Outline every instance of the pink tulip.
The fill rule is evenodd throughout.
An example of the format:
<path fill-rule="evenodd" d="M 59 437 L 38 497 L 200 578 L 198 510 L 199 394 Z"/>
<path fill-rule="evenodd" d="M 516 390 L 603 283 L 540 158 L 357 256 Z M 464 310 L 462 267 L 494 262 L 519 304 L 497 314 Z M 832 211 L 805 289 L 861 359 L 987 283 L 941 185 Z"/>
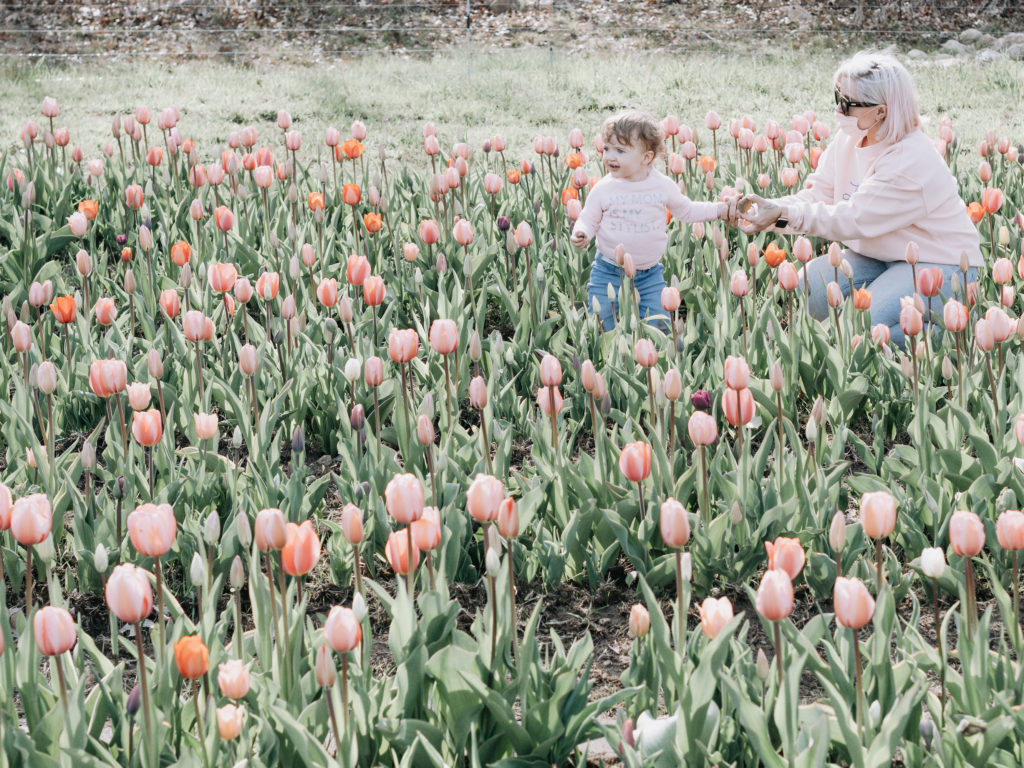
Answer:
<path fill-rule="evenodd" d="M 779 569 L 785 571 L 791 579 L 795 579 L 805 565 L 806 559 L 805 553 L 798 538 L 777 537 L 774 542 L 764 542 L 768 557 L 768 570 Z"/>
<path fill-rule="evenodd" d="M 360 623 L 354 612 L 350 608 L 339 606 L 333 606 L 324 625 L 324 635 L 327 642 L 335 652 L 344 654 L 356 648 L 360 645 L 362 633 Z"/>
<path fill-rule="evenodd" d="M 709 413 L 702 411 L 696 411 L 689 417 L 688 424 L 688 433 L 692 442 L 696 445 L 700 446 L 713 444 L 717 436 L 717 424 L 714 418 Z"/>
<path fill-rule="evenodd" d="M 675 548 L 684 547 L 689 540 L 691 531 L 687 513 L 682 504 L 673 498 L 669 498 L 660 506 L 660 530 L 662 538 L 666 546 Z"/>
<path fill-rule="evenodd" d="M 13 505 L 10 518 L 10 531 L 15 540 L 23 546 L 29 547 L 40 543 L 50 534 L 52 523 L 52 510 L 50 502 L 46 494 L 42 493 L 36 493 L 18 499 Z"/>
<path fill-rule="evenodd" d="M 980 518 L 975 513 L 962 510 L 954 511 L 949 524 L 949 537 L 951 546 L 954 553 L 962 557 L 974 557 L 980 553 L 985 543 L 985 530 Z"/>
<path fill-rule="evenodd" d="M 466 493 L 466 509 L 474 519 L 482 523 L 497 520 L 500 505 L 505 497 L 505 491 L 503 483 L 493 476 L 484 474 L 477 474 Z"/>
<path fill-rule="evenodd" d="M 125 563 L 115 567 L 107 582 L 105 593 L 107 605 L 117 618 L 126 623 L 133 624 L 137 623 L 150 614 L 153 606 L 153 592 L 146 572 L 129 563 Z"/>
<path fill-rule="evenodd" d="M 708 597 L 702 603 L 699 609 L 702 631 L 708 638 L 714 639 L 721 631 L 734 617 L 733 607 L 730 600 L 726 597 L 718 598 Z"/>
<path fill-rule="evenodd" d="M 865 493 L 861 498 L 860 509 L 861 522 L 866 535 L 875 539 L 880 539 L 891 535 L 894 529 L 897 515 L 897 501 L 890 493 L 883 491 Z"/>
<path fill-rule="evenodd" d="M 863 583 L 859 579 L 839 577 L 835 581 L 833 597 L 833 606 L 837 623 L 843 626 L 858 630 L 867 625 L 872 619 L 875 607 L 875 601 Z"/>
<path fill-rule="evenodd" d="M 169 551 L 176 537 L 177 523 L 171 504 L 158 504 L 147 503 L 136 508 L 127 518 L 127 525 L 132 544 L 139 553 L 148 557 L 161 557 Z"/>
<path fill-rule="evenodd" d="M 756 596 L 755 605 L 757 612 L 764 618 L 770 621 L 779 621 L 789 616 L 793 610 L 794 594 L 792 582 L 787 572 L 783 570 L 767 570 L 762 577 Z"/>
<path fill-rule="evenodd" d="M 43 656 L 55 656 L 71 650 L 77 642 L 77 630 L 71 615 L 66 609 L 52 606 L 47 606 L 38 610 L 33 617 L 33 634 L 37 648 Z"/>
<path fill-rule="evenodd" d="M 385 489 L 385 497 L 387 510 L 398 523 L 407 525 L 420 518 L 423 510 L 423 488 L 421 482 L 415 475 L 406 473 L 404 474 L 397 474 L 390 480 Z"/>

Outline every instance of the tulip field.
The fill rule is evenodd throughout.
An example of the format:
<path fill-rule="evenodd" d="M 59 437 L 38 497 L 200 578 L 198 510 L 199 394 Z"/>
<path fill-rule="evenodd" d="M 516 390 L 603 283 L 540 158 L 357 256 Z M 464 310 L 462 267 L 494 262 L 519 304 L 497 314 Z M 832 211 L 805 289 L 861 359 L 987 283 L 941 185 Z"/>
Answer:
<path fill-rule="evenodd" d="M 767 232 L 750 237 L 721 223 L 668 225 L 664 332 L 638 316 L 629 254 L 615 254 L 623 275 L 614 330 L 605 333 L 585 298 L 594 251 L 570 246 L 571 227 L 602 170 L 598 115 L 513 145 L 496 127 L 472 143 L 423 119 L 400 150 L 372 120 L 295 121 L 284 102 L 213 141 L 183 105 L 145 104 L 67 124 L 58 92 L 37 100 L 0 156 L 0 600 L 0 767 L 13 766 L 639 766 L 1017 766 L 1024 763 L 1024 672 L 1018 555 L 1024 548 L 1024 295 L 1022 136 L 937 115 L 926 128 L 958 181 L 987 260 L 976 281 L 943 281 L 911 247 L 919 293 L 903 301 L 907 349 L 890 344 L 890 328 L 870 323 L 871 292 L 840 296 L 839 283 L 853 279 L 837 243 Z M 697 114 L 659 116 L 667 136 L 662 170 L 694 200 L 725 200 L 749 190 L 773 197 L 799 189 L 836 130 L 830 112 L 718 114 L 706 105 Z M 606 584 L 630 598 L 617 610 L 628 654 L 618 687 L 595 689 L 593 635 L 560 636 L 553 594 L 568 583 L 594 594 Z M 796 270 L 823 253 L 834 261 L 828 320 L 811 319 Z M 614 755 L 592 760 L 587 751 L 603 738 Z"/>

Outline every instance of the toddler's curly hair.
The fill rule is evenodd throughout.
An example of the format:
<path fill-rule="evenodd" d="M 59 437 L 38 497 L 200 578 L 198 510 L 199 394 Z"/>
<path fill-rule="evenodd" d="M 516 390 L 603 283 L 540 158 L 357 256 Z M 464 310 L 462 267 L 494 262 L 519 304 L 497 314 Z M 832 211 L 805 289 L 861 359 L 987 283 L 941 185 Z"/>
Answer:
<path fill-rule="evenodd" d="M 613 137 L 622 144 L 632 145 L 639 141 L 645 151 L 654 151 L 656 160 L 665 156 L 664 132 L 658 120 L 652 114 L 639 110 L 627 110 L 605 120 L 601 130 L 602 141 L 608 142 Z"/>

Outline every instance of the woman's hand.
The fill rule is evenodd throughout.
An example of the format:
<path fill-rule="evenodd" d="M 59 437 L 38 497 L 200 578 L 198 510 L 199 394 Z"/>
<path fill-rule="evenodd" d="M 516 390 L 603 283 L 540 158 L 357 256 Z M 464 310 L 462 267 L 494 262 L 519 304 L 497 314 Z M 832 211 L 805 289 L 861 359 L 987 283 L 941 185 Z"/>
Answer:
<path fill-rule="evenodd" d="M 738 206 L 739 221 L 738 225 L 741 230 L 750 235 L 772 227 L 782 214 L 782 207 L 773 200 L 763 198 L 755 194 L 747 194 L 742 197 Z"/>

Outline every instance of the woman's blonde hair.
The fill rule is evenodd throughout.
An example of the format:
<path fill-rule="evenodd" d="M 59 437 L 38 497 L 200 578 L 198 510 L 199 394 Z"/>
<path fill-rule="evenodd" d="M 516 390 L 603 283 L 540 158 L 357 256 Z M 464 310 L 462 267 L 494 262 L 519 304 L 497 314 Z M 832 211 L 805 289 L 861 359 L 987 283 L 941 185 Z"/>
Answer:
<path fill-rule="evenodd" d="M 861 51 L 840 64 L 833 78 L 835 87 L 851 100 L 876 105 L 885 105 L 887 109 L 882 125 L 876 135 L 882 142 L 898 142 L 920 126 L 918 102 L 910 74 L 900 62 L 890 55 L 869 51 Z"/>
<path fill-rule="evenodd" d="M 632 145 L 639 141 L 645 150 L 654 152 L 656 160 L 665 155 L 664 140 L 665 136 L 662 127 L 655 117 L 649 113 L 637 110 L 628 110 L 606 119 L 601 130 L 602 140 L 606 142 L 613 138 L 624 145 Z"/>

